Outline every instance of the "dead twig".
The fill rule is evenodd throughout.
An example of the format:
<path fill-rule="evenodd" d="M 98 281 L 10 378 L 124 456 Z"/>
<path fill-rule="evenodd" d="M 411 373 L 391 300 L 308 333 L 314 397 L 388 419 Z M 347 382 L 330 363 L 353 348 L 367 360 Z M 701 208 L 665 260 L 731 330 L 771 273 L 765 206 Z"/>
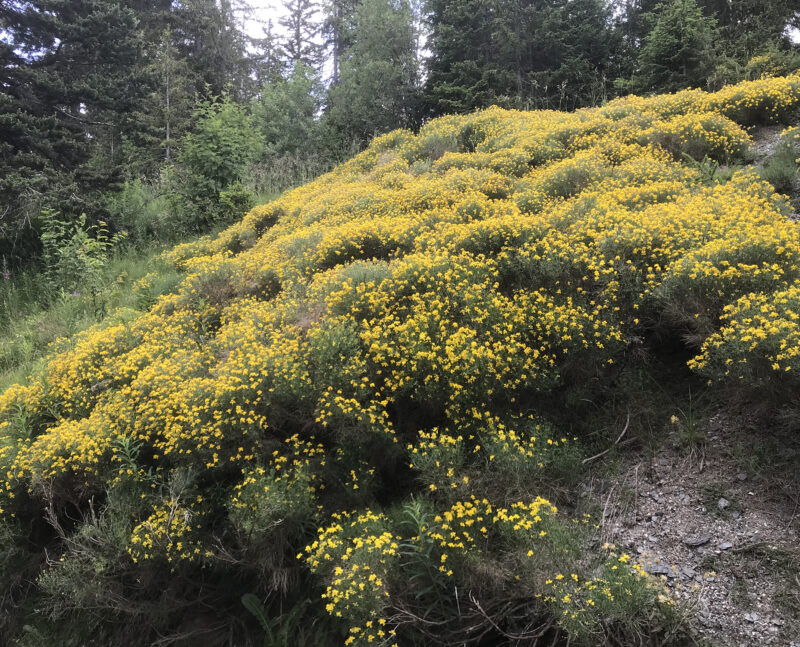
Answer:
<path fill-rule="evenodd" d="M 483 618 L 499 633 L 507 639 L 515 641 L 524 641 L 535 640 L 541 637 L 547 633 L 553 625 L 552 620 L 545 621 L 544 624 L 535 631 L 516 635 L 508 633 L 501 628 L 497 624 L 483 609 L 478 601 L 471 592 L 469 596 L 470 601 Z"/>
<path fill-rule="evenodd" d="M 626 422 L 624 427 L 622 431 L 612 446 L 601 452 L 591 457 L 587 458 L 582 461 L 582 465 L 585 465 L 607 454 L 611 449 L 619 444 L 626 433 L 629 427 L 630 419 L 630 412 L 628 412 Z"/>

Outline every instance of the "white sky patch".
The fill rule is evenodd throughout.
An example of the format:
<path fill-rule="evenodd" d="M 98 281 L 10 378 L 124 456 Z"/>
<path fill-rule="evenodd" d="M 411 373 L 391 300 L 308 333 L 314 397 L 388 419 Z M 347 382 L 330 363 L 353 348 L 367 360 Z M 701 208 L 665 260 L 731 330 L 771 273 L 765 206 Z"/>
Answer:
<path fill-rule="evenodd" d="M 242 0 L 239 9 L 244 31 L 250 38 L 259 39 L 264 37 L 268 25 L 272 23 L 272 34 L 279 45 L 288 32 L 280 23 L 281 19 L 289 14 L 280 0 Z M 321 73 L 323 81 L 329 82 L 332 74 L 332 60 L 326 56 L 323 62 Z M 322 5 L 318 5 L 318 9 L 314 17 L 315 22 L 322 23 L 324 19 L 324 10 Z M 322 47 L 322 37 L 320 34 L 315 41 Z"/>
<path fill-rule="evenodd" d="M 262 38 L 264 35 L 264 31 L 271 20 L 273 27 L 273 33 L 279 36 L 283 33 L 283 29 L 279 23 L 280 19 L 286 15 L 286 12 L 281 4 L 272 0 L 250 0 L 246 3 L 250 8 L 248 14 L 244 18 L 244 25 L 245 33 L 252 38 Z"/>

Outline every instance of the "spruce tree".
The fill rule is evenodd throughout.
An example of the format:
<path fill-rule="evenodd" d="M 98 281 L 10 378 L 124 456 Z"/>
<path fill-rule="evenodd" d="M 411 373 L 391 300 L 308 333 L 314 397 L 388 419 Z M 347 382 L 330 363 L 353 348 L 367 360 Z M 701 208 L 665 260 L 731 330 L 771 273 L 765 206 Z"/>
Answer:
<path fill-rule="evenodd" d="M 655 14 L 651 14 L 653 28 L 645 38 L 639 56 L 639 67 L 630 84 L 630 89 L 639 92 L 670 92 L 692 87 L 700 87 L 704 85 L 714 66 L 713 44 L 718 33 L 716 21 L 705 16 L 695 0 L 670 0 L 658 6 Z"/>
<path fill-rule="evenodd" d="M 415 39 L 410 6 L 407 0 L 364 0 L 356 10 L 352 44 L 342 61 L 339 83 L 331 89 L 329 96 L 329 118 L 347 142 L 365 143 L 373 136 L 396 128 L 413 126 L 418 92 L 418 63 L 416 58 Z"/>
<path fill-rule="evenodd" d="M 325 7 L 326 16 L 322 29 L 325 40 L 325 45 L 329 48 L 331 55 L 332 77 L 331 81 L 335 85 L 339 79 L 341 62 L 345 56 L 346 51 L 352 46 L 355 26 L 355 14 L 360 0 L 330 0 Z"/>
<path fill-rule="evenodd" d="M 569 108 L 596 103 L 605 97 L 604 80 L 616 76 L 621 44 L 613 28 L 610 9 L 605 0 L 428 0 L 427 7 L 431 33 L 428 44 L 431 53 L 425 93 L 429 112 L 433 114 L 467 111 L 493 104 L 515 107 L 556 107 Z"/>
<path fill-rule="evenodd" d="M 136 63 L 143 44 L 134 11 L 115 0 L 38 0 L 5 2 L 0 10 L 0 31 L 2 35 L 0 85 L 0 212 L 0 243 L 4 257 L 26 258 L 35 246 L 37 233 L 31 226 L 42 207 L 52 206 L 71 214 L 90 211 L 96 196 L 116 180 L 123 138 L 132 125 L 128 117 L 143 98 L 140 76 L 136 72 Z"/>
<path fill-rule="evenodd" d="M 286 32 L 282 47 L 285 54 L 286 67 L 292 71 L 298 63 L 317 69 L 322 63 L 322 47 L 319 41 L 322 25 L 318 4 L 313 0 L 284 0 L 283 5 L 286 15 L 280 19 L 280 24 Z"/>

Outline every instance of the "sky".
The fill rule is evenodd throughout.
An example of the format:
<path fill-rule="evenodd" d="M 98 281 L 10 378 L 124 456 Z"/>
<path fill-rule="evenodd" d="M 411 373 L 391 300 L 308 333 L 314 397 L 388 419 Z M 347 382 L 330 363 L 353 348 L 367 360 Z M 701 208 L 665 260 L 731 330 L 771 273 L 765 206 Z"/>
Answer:
<path fill-rule="evenodd" d="M 247 0 L 247 4 L 253 9 L 249 19 L 245 19 L 245 31 L 250 37 L 258 38 L 263 36 L 263 29 L 271 19 L 276 32 L 280 34 L 280 29 L 279 20 L 285 13 L 279 0 Z"/>

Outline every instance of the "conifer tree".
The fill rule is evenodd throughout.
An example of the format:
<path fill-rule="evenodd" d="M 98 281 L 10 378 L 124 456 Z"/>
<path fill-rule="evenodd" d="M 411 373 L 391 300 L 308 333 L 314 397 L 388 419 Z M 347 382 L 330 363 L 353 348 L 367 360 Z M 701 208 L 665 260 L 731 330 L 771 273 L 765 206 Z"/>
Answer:
<path fill-rule="evenodd" d="M 266 83 L 275 83 L 282 79 L 285 68 L 285 55 L 279 38 L 276 34 L 273 22 L 270 18 L 263 27 L 263 36 L 252 40 L 257 52 L 252 58 L 254 84 L 258 88 L 263 88 Z"/>
<path fill-rule="evenodd" d="M 322 26 L 319 10 L 319 6 L 315 0 L 284 0 L 283 5 L 286 15 L 280 19 L 280 24 L 286 32 L 283 44 L 287 68 L 291 70 L 299 63 L 316 69 L 321 65 L 322 49 L 319 39 L 321 34 Z"/>
<path fill-rule="evenodd" d="M 363 0 L 356 10 L 353 33 L 353 43 L 342 62 L 339 83 L 331 89 L 329 96 L 329 118 L 347 142 L 366 143 L 373 135 L 401 127 L 410 127 L 414 122 L 418 92 L 418 63 L 416 58 L 415 39 L 410 6 L 407 0 Z"/>
<path fill-rule="evenodd" d="M 658 6 L 655 14 L 651 14 L 652 29 L 645 38 L 639 56 L 639 68 L 628 87 L 638 92 L 669 92 L 692 87 L 700 87 L 704 85 L 714 66 L 712 47 L 718 32 L 716 21 L 705 16 L 695 0 L 670 0 Z"/>
<path fill-rule="evenodd" d="M 353 36 L 355 25 L 355 13 L 360 0 L 330 0 L 325 8 L 326 17 L 323 26 L 323 34 L 325 38 L 325 43 L 331 52 L 332 80 L 333 85 L 339 82 L 340 66 L 346 52 L 353 45 Z"/>
<path fill-rule="evenodd" d="M 134 68 L 143 43 L 134 12 L 116 0 L 40 0 L 5 2 L 0 9 L 0 31 L 3 35 L 0 51 L 0 120 L 2 135 L 0 142 L 0 244 L 6 257 L 26 258 L 37 238 L 31 224 L 42 207 L 52 205 L 76 214 L 91 207 L 92 198 L 114 181 L 121 154 L 121 142 L 131 125 L 127 117 L 143 99 L 141 79 Z"/>
<path fill-rule="evenodd" d="M 238 7 L 229 0 L 179 0 L 174 5 L 170 17 L 171 29 L 179 56 L 186 60 L 196 80 L 198 93 L 217 96 L 227 92 L 238 99 L 248 98 L 253 90 L 250 74 L 250 63 L 247 51 L 248 41 L 236 16 Z"/>
<path fill-rule="evenodd" d="M 615 77 L 619 46 L 612 24 L 610 9 L 605 0 L 516 0 L 512 2 L 497 0 L 427 0 L 430 29 L 428 48 L 431 52 L 426 87 L 428 110 L 433 114 L 468 111 L 495 103 L 512 107 L 573 107 L 595 103 L 604 98 L 603 79 Z"/>

